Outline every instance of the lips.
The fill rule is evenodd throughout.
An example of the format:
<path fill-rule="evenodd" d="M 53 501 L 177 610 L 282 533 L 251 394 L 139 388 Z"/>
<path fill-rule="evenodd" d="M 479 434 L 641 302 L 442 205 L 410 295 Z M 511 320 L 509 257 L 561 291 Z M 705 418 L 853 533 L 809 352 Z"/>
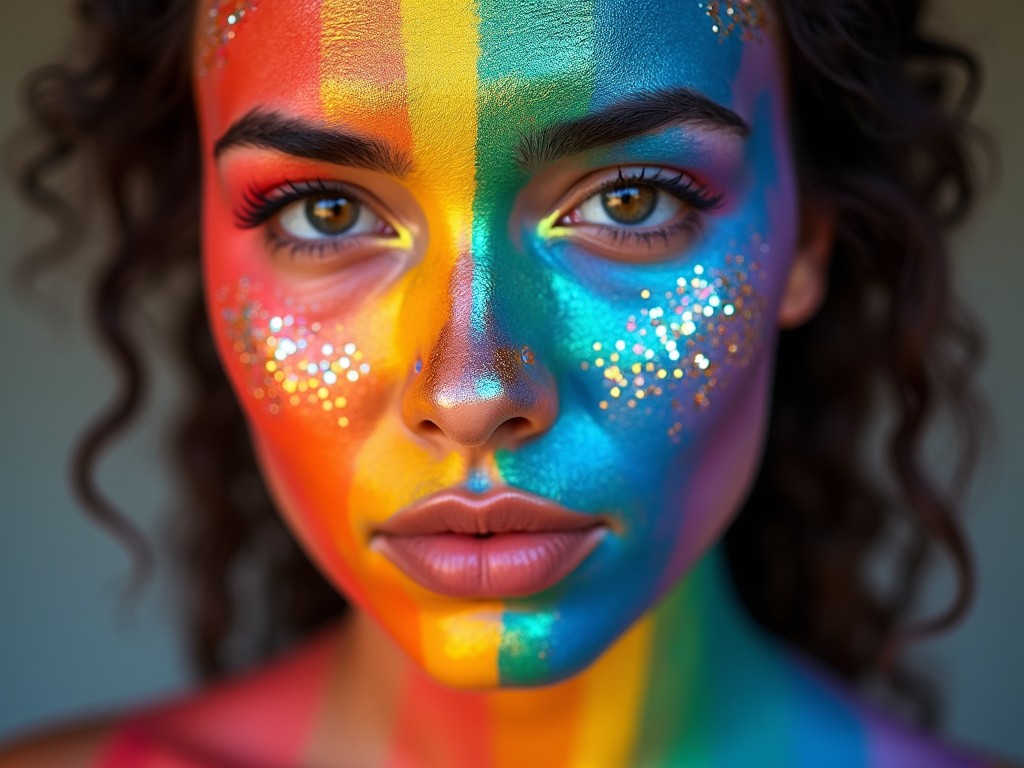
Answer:
<path fill-rule="evenodd" d="M 372 531 L 371 546 L 422 587 L 447 596 L 469 598 L 499 598 L 531 595 L 553 586 L 574 570 L 598 544 L 608 529 L 607 518 L 573 512 L 541 498 L 517 491 L 503 490 L 482 495 L 448 492 L 434 495 L 399 512 Z"/>

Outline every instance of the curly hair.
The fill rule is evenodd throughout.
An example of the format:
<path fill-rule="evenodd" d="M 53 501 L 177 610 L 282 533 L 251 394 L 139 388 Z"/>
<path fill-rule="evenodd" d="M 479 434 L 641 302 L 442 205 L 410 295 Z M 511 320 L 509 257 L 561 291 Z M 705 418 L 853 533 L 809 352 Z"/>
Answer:
<path fill-rule="evenodd" d="M 827 299 L 812 321 L 781 336 L 766 454 L 756 484 L 725 541 L 730 570 L 744 605 L 764 628 L 816 657 L 853 683 L 880 677 L 928 723 L 936 713 L 934 694 L 899 666 L 881 664 L 895 640 L 946 627 L 963 614 L 973 588 L 971 559 L 955 513 L 976 453 L 981 407 L 969 382 L 980 353 L 980 336 L 952 293 L 946 235 L 969 209 L 974 190 L 967 114 L 977 88 L 978 70 L 969 52 L 923 36 L 921 0 L 778 0 L 790 74 L 794 137 L 802 194 L 834 210 L 837 226 Z M 121 391 L 82 437 L 72 463 L 76 488 L 90 514 L 128 544 L 143 572 L 151 560 L 147 542 L 96 485 L 96 459 L 136 416 L 149 383 L 135 318 L 141 305 L 174 279 L 190 291 L 167 334 L 191 385 L 175 434 L 175 458 L 185 495 L 175 516 L 173 548 L 185 587 L 188 639 L 197 670 L 207 678 L 263 657 L 345 610 L 345 602 L 317 572 L 279 521 L 256 466 L 243 417 L 217 358 L 203 308 L 199 263 L 199 147 L 191 89 L 193 0 L 80 0 L 82 61 L 48 66 L 31 75 L 26 92 L 36 143 L 20 174 L 23 194 L 58 224 L 57 240 L 22 265 L 27 278 L 70 253 L 81 223 L 81 204 L 54 190 L 53 175 L 74 158 L 85 160 L 93 189 L 109 206 L 114 238 L 97 270 L 90 318 L 117 371 Z M 959 574 L 956 594 L 946 612 L 909 631 L 906 624 L 926 561 L 935 550 L 946 553 Z M 929 426 L 940 413 L 952 418 L 959 438 L 958 471 L 946 488 L 927 470 L 923 442 Z M 902 534 L 886 554 L 895 575 L 887 591 L 877 588 L 871 571 L 895 528 Z M 888 454 L 883 466 L 873 466 L 871 450 L 881 439 Z"/>

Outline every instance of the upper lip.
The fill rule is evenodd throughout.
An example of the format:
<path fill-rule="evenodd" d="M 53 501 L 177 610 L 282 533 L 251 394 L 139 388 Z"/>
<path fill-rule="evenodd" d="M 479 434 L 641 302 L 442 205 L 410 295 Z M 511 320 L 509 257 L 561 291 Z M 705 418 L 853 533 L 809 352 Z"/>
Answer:
<path fill-rule="evenodd" d="M 445 491 L 432 495 L 412 504 L 375 527 L 371 533 L 400 536 L 423 536 L 441 534 L 458 534 L 484 536 L 508 533 L 568 531 L 579 531 L 609 524 L 605 516 L 574 512 L 546 499 L 514 489 L 503 489 L 480 495 L 457 491 Z"/>

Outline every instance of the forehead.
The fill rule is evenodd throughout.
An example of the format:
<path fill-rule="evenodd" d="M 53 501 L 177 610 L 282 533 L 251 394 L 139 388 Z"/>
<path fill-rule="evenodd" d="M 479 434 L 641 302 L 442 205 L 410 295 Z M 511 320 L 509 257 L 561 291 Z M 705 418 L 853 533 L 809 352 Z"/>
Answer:
<path fill-rule="evenodd" d="M 775 70 L 776 56 L 765 4 L 757 0 L 718 1 L 680 0 L 384 0 L 241 0 L 231 4 L 246 11 L 231 17 L 207 5 L 197 24 L 200 78 L 200 100 L 210 128 L 221 128 L 257 105 L 378 131 L 408 120 L 409 103 L 429 104 L 431 112 L 458 121 L 461 115 L 491 112 L 526 122 L 543 122 L 600 108 L 633 93 L 685 85 L 740 112 Z"/>

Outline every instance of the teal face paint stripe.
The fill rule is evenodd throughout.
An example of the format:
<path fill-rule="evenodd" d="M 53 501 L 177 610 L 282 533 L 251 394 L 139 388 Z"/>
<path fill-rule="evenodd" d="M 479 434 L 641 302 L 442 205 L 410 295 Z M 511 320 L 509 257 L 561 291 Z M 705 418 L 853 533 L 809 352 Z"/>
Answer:
<path fill-rule="evenodd" d="M 704 688 L 705 705 L 708 709 L 708 726 L 705 731 L 705 750 L 709 758 L 706 765 L 724 768 L 739 765 L 792 766 L 798 725 L 787 693 L 791 687 L 790 672 L 779 649 L 762 635 L 742 607 L 733 591 L 723 552 L 719 548 L 712 559 L 717 571 L 717 578 L 709 579 L 710 589 L 705 590 L 702 630 L 707 649 L 708 683 Z M 738 732 L 745 734 L 742 739 L 735 738 Z"/>
<path fill-rule="evenodd" d="M 551 339 L 559 331 L 551 326 L 551 307 L 555 306 L 549 267 L 531 261 L 523 247 L 514 245 L 509 222 L 520 190 L 528 179 L 517 165 L 516 145 L 526 129 L 574 118 L 586 112 L 593 89 L 593 63 L 591 53 L 592 4 L 587 1 L 568 4 L 555 0 L 484 0 L 479 4 L 480 36 L 476 187 L 473 208 L 472 257 L 472 328 L 489 328 L 502 345 L 532 347 L 540 365 L 554 367 Z M 502 685 L 524 685 L 549 680 L 552 655 L 557 650 L 558 608 L 540 595 L 536 600 L 508 601 L 498 662 Z M 503 465 L 514 458 L 498 454 L 498 471 L 507 478 Z"/>

